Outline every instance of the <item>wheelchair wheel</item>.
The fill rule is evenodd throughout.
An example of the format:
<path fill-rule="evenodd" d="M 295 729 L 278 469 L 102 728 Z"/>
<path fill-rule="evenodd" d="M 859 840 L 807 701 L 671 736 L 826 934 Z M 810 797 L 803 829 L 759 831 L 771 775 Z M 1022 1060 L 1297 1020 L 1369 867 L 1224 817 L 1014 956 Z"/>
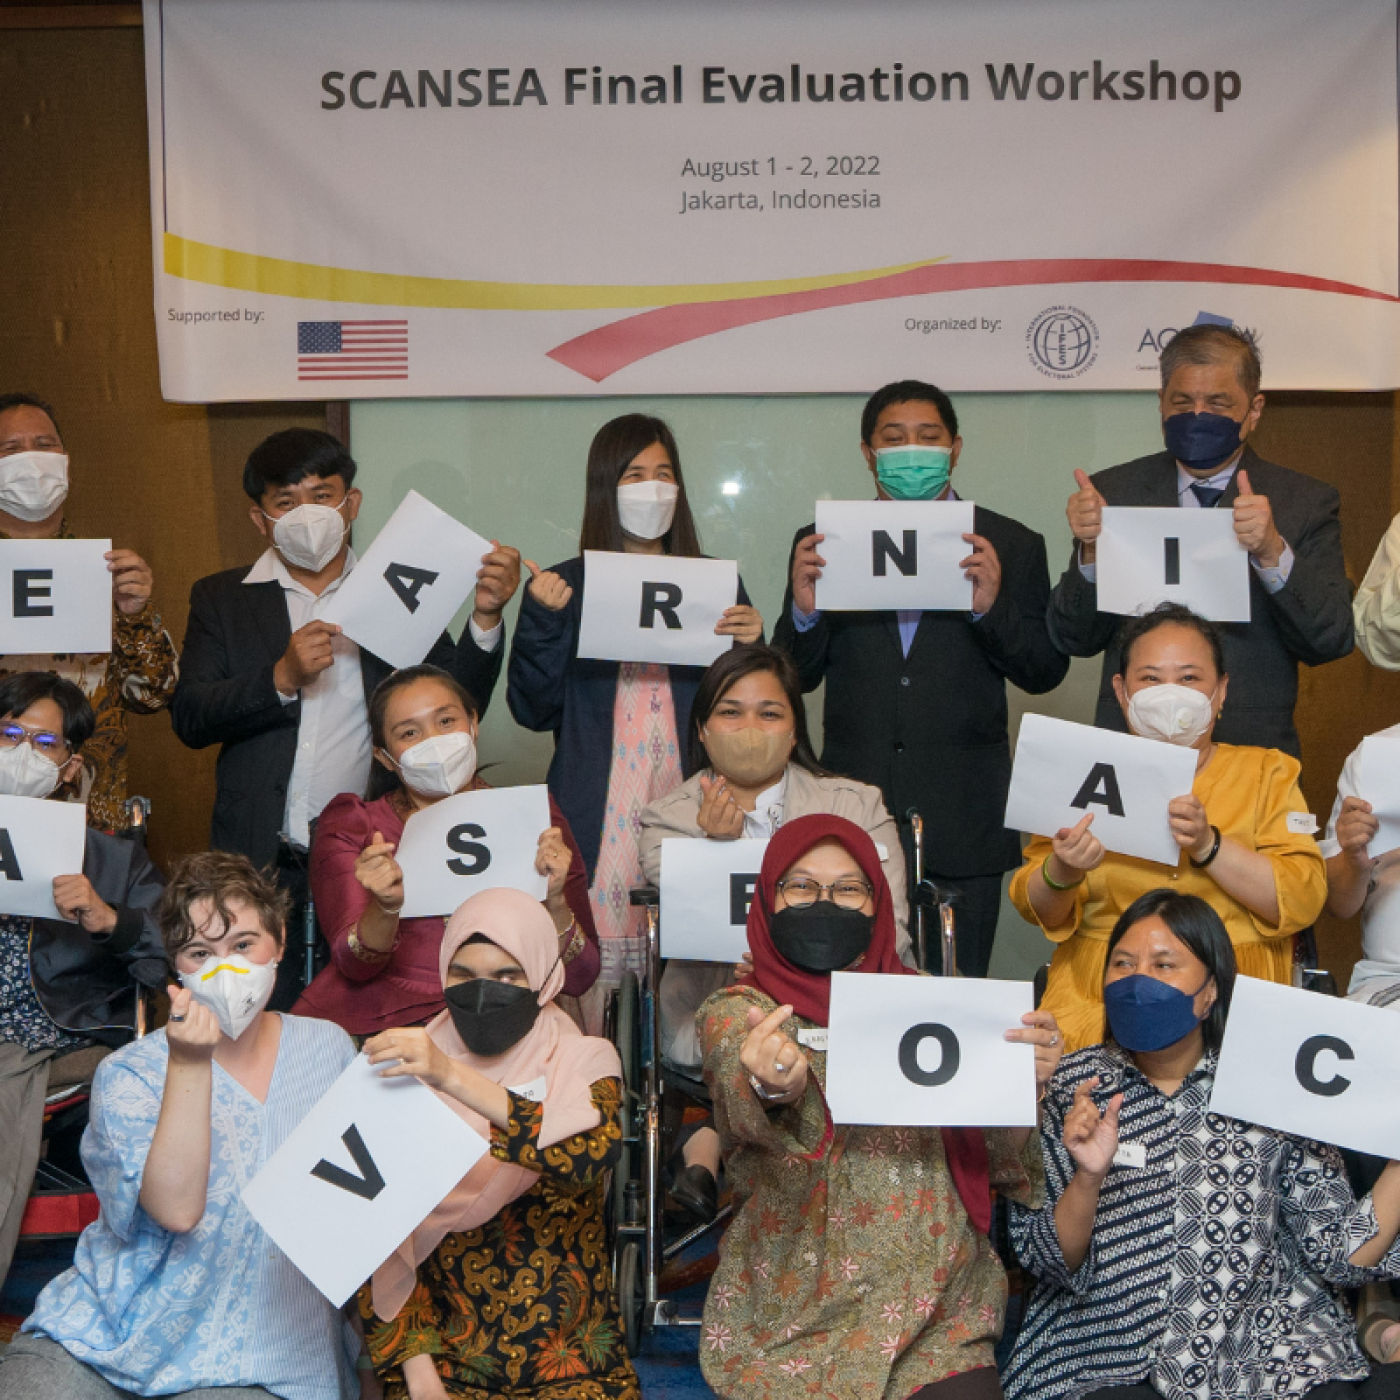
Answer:
<path fill-rule="evenodd" d="M 624 975 L 615 995 L 614 1039 L 622 1065 L 623 1091 L 620 1119 L 623 1140 L 612 1182 L 612 1219 L 615 1227 L 625 1221 L 625 1196 L 627 1183 L 637 1177 L 640 1159 L 639 1140 L 642 1118 L 640 1110 L 641 1078 L 640 1049 L 640 989 L 636 974 L 629 972 Z"/>
<path fill-rule="evenodd" d="M 626 1349 L 629 1355 L 635 1357 L 640 1349 L 644 1300 L 642 1264 L 642 1246 L 638 1240 L 632 1239 L 625 1243 L 620 1253 L 616 1279 L 618 1301 L 622 1322 Z"/>

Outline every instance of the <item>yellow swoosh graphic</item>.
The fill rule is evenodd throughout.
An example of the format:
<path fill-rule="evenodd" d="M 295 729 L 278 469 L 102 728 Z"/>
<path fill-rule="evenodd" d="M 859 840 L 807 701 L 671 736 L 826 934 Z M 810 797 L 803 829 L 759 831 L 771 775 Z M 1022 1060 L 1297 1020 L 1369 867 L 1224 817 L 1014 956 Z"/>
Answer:
<path fill-rule="evenodd" d="M 310 300 L 380 305 L 483 310 L 539 310 L 544 311 L 641 308 L 747 299 L 842 286 L 904 272 L 945 260 L 940 258 L 875 269 L 801 278 L 725 283 L 625 285 L 593 285 L 509 283 L 412 276 L 332 267 L 238 252 L 168 234 L 164 234 L 164 271 L 173 276 L 221 287 Z"/>
<path fill-rule="evenodd" d="M 251 969 L 237 967 L 228 963 L 221 963 L 200 975 L 200 980 L 205 981 L 209 980 L 219 973 L 226 971 L 242 975 L 247 975 Z"/>

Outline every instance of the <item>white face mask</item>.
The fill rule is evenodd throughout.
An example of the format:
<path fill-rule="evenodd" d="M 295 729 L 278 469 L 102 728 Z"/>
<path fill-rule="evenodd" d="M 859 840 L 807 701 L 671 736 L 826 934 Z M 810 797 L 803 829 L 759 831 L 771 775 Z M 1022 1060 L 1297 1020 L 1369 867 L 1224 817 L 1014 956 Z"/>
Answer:
<path fill-rule="evenodd" d="M 64 453 L 33 451 L 0 457 L 0 509 L 17 518 L 29 522 L 37 522 L 46 519 L 63 503 L 68 493 L 68 457 Z"/>
<path fill-rule="evenodd" d="M 312 572 L 318 572 L 327 566 L 339 551 L 349 529 L 340 508 L 316 504 L 303 504 L 274 519 L 263 512 L 266 519 L 273 520 L 273 544 L 288 564 Z"/>
<path fill-rule="evenodd" d="M 477 764 L 476 746 L 472 734 L 465 729 L 432 736 L 413 745 L 405 751 L 396 765 L 406 785 L 421 796 L 437 798 L 448 797 L 462 790 L 474 777 Z"/>
<path fill-rule="evenodd" d="M 1170 683 L 1150 686 L 1136 692 L 1129 700 L 1127 717 L 1130 730 L 1139 736 L 1160 740 L 1183 746 L 1192 746 L 1207 733 L 1211 726 L 1215 710 L 1213 696 L 1188 687 Z"/>
<path fill-rule="evenodd" d="M 0 749 L 0 794 L 19 797 L 46 798 L 58 787 L 63 767 L 34 749 L 27 741 L 14 747 Z"/>
<path fill-rule="evenodd" d="M 211 957 L 197 971 L 180 974 L 181 985 L 215 1014 L 223 1033 L 231 1039 L 238 1039 L 269 1001 L 276 983 L 277 961 L 260 964 L 253 963 L 241 954 L 232 954 L 221 958 Z"/>
<path fill-rule="evenodd" d="M 617 490 L 619 516 L 623 532 L 637 539 L 653 540 L 661 537 L 671 528 L 679 496 L 679 487 L 673 483 L 655 480 L 620 485 Z"/>

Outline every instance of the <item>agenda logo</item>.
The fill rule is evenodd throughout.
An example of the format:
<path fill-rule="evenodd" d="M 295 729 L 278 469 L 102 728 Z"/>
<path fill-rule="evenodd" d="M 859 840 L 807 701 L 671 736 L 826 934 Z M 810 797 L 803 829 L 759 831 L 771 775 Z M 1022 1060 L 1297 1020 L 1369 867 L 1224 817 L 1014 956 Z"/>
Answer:
<path fill-rule="evenodd" d="M 1072 306 L 1056 305 L 1044 310 L 1033 319 L 1026 332 L 1026 346 L 1031 363 L 1046 377 L 1062 380 L 1076 378 L 1088 371 L 1097 360 L 1099 332 L 1094 320 L 1085 312 Z"/>

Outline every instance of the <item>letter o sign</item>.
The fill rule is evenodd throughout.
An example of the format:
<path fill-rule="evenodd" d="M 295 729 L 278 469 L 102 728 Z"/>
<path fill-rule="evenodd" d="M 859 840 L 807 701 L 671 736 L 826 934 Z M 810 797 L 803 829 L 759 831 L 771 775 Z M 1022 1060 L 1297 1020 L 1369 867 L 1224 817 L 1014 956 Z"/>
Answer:
<path fill-rule="evenodd" d="M 956 1036 L 947 1026 L 936 1023 L 923 1023 L 911 1027 L 901 1039 L 898 1054 L 900 1070 L 907 1079 L 916 1085 L 934 1087 L 948 1083 L 957 1073 L 960 1066 L 960 1047 Z M 926 1070 L 920 1066 L 918 1057 L 920 1046 L 928 1039 L 937 1040 L 941 1048 L 941 1061 L 935 1070 Z"/>

